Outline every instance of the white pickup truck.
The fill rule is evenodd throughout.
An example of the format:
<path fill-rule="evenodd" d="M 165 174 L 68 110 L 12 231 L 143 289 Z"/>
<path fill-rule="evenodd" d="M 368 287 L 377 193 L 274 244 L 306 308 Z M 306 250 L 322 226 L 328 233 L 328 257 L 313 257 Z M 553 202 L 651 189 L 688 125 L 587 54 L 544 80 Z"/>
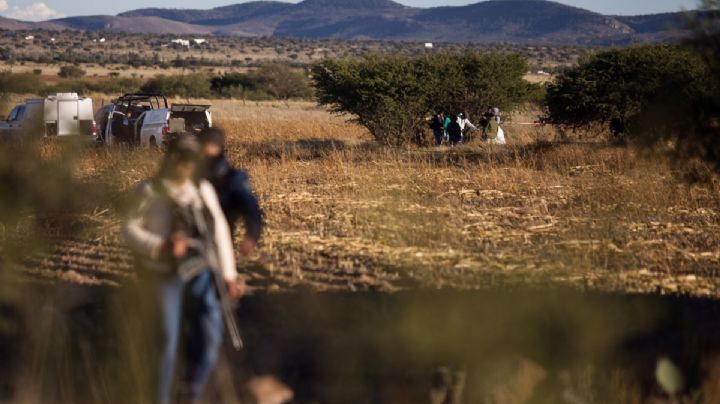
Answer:
<path fill-rule="evenodd" d="M 209 105 L 169 104 L 165 96 L 157 94 L 128 94 L 119 98 L 110 104 L 104 106 L 96 113 L 96 120 L 101 130 L 101 137 L 106 145 L 114 145 L 121 144 L 151 148 L 159 147 L 167 142 L 171 134 L 184 132 L 193 133 L 198 133 L 207 128 L 212 127 L 212 116 Z"/>

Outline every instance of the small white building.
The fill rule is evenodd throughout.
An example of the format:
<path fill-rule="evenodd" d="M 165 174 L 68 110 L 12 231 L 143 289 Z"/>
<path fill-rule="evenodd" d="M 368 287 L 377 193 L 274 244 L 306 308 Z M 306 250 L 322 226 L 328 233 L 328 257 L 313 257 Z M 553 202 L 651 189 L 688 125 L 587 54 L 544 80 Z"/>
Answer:
<path fill-rule="evenodd" d="M 32 35 L 28 35 L 30 36 L 26 36 L 25 39 L 27 41 L 32 41 L 36 38 Z"/>
<path fill-rule="evenodd" d="M 180 39 L 175 39 L 171 41 L 171 44 L 184 47 L 189 47 L 190 45 L 190 40 Z"/>
<path fill-rule="evenodd" d="M 197 38 L 192 41 L 197 45 L 202 45 L 207 43 L 207 40 L 202 38 Z"/>
<path fill-rule="evenodd" d="M 102 38 L 100 39 L 99 40 L 100 43 L 105 43 L 106 41 L 106 39 L 104 38 Z"/>
<path fill-rule="evenodd" d="M 428 49 L 432 49 L 434 48 L 434 44 L 429 42 L 427 43 L 425 43 L 425 48 Z"/>

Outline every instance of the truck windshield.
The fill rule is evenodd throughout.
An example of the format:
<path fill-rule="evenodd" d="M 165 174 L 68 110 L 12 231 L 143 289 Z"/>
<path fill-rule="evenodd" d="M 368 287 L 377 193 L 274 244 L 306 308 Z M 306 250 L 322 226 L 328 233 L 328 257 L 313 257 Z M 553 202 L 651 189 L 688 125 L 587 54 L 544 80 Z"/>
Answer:
<path fill-rule="evenodd" d="M 24 110 L 24 106 L 16 106 L 11 112 L 8 116 L 7 120 L 10 121 L 17 121 L 21 119 L 22 115 L 22 111 Z"/>

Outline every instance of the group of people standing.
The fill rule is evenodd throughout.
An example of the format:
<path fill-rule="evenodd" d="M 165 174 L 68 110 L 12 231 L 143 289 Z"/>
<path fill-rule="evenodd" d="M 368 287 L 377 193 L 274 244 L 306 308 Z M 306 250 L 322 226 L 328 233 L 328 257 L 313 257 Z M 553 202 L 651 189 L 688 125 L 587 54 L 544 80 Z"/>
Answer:
<path fill-rule="evenodd" d="M 430 127 L 433 132 L 435 142 L 437 146 L 448 144 L 453 147 L 464 142 L 467 136 L 466 135 L 468 130 L 482 132 L 482 139 L 489 143 L 498 144 L 506 144 L 505 135 L 503 130 L 500 126 L 502 122 L 499 107 L 488 106 L 487 110 L 482 117 L 478 127 L 470 121 L 467 113 L 463 112 L 456 114 L 452 114 L 439 111 L 430 119 Z"/>

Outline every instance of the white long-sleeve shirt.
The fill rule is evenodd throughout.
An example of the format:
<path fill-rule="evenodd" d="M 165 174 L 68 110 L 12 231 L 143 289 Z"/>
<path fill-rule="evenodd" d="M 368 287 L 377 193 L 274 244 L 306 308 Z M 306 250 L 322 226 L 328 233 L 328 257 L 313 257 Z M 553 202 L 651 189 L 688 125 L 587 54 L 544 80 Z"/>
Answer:
<path fill-rule="evenodd" d="M 212 185 L 208 182 L 203 180 L 196 186 L 193 182 L 189 181 L 181 185 L 177 185 L 167 181 L 163 181 L 159 184 L 154 184 L 149 181 L 140 185 L 138 192 L 140 199 L 138 206 L 130 214 L 124 226 L 124 234 L 128 244 L 135 253 L 139 255 L 143 262 L 143 266 L 161 272 L 169 272 L 173 270 L 169 264 L 161 261 L 160 256 L 164 245 L 171 235 L 172 231 L 172 215 L 171 210 L 163 196 L 154 187 L 163 185 L 165 194 L 179 205 L 196 209 L 206 207 L 212 217 L 214 225 L 214 239 L 219 268 L 227 281 L 235 281 L 238 277 L 230 228 L 221 208 L 217 195 Z"/>
<path fill-rule="evenodd" d="M 458 118 L 458 120 L 457 121 L 463 131 L 464 131 L 466 127 L 468 127 L 474 130 L 479 130 L 474 124 L 469 121 L 469 119 Z"/>

